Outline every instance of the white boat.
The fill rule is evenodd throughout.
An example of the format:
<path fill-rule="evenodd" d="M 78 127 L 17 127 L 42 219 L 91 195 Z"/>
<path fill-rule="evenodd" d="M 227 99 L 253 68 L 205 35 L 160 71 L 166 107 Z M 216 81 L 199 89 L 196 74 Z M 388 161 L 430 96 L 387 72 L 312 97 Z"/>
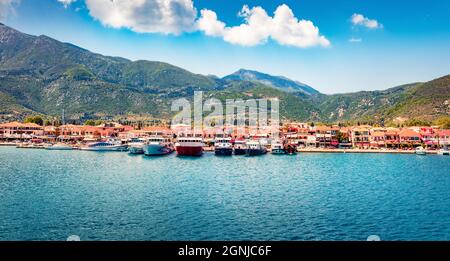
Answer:
<path fill-rule="evenodd" d="M 127 145 L 124 145 L 119 142 L 112 140 L 104 142 L 97 142 L 91 143 L 86 146 L 80 148 L 80 150 L 91 151 L 127 151 L 128 147 Z"/>
<path fill-rule="evenodd" d="M 234 155 L 245 155 L 246 153 L 247 144 L 246 146 L 246 140 L 242 139 L 236 139 L 234 143 Z"/>
<path fill-rule="evenodd" d="M 165 138 L 161 136 L 155 136 L 157 137 L 152 137 L 148 139 L 146 143 L 143 146 L 143 150 L 145 155 L 148 156 L 153 156 L 166 155 L 172 153 L 174 150 L 172 143 L 171 143 L 169 138 Z"/>
<path fill-rule="evenodd" d="M 214 147 L 215 151 L 215 155 L 222 156 L 231 156 L 233 152 L 233 147 L 231 142 L 231 138 L 227 138 L 223 137 L 225 138 L 217 138 L 215 141 L 215 145 Z"/>
<path fill-rule="evenodd" d="M 271 153 L 274 154 L 285 154 L 285 152 L 283 144 L 279 141 L 273 141 L 271 144 Z"/>
<path fill-rule="evenodd" d="M 47 150 L 72 150 L 73 148 L 73 147 L 67 144 L 63 143 L 57 143 L 46 147 Z"/>
<path fill-rule="evenodd" d="M 426 150 L 422 147 L 420 146 L 415 149 L 415 154 L 420 155 L 426 155 Z"/>
<path fill-rule="evenodd" d="M 259 141 L 249 141 L 247 142 L 246 155 L 249 156 L 255 156 L 265 154 L 267 153 L 267 151 L 266 147 L 262 145 Z"/>
<path fill-rule="evenodd" d="M 145 143 L 144 139 L 138 138 L 133 138 L 128 144 L 129 153 L 132 154 L 144 154 L 144 148 L 143 148 Z"/>
<path fill-rule="evenodd" d="M 440 149 L 438 152 L 439 155 L 450 155 L 450 150 L 449 152 L 448 148 L 445 147 L 445 148 Z"/>

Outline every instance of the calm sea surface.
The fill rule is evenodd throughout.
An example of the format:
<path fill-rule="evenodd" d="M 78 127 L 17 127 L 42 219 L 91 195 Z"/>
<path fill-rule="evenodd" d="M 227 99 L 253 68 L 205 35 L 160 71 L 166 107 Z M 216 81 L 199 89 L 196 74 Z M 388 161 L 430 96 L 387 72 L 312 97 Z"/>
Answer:
<path fill-rule="evenodd" d="M 217 157 L 210 152 L 200 158 L 156 157 L 131 156 L 126 153 L 113 152 L 105 153 L 81 151 L 48 151 L 0 147 L 0 240 L 64 240 L 70 235 L 78 235 L 83 240 L 365 240 L 370 235 L 378 235 L 383 240 L 450 240 L 450 157 L 433 155 L 428 156 L 375 154 L 299 154 L 295 156 Z"/>

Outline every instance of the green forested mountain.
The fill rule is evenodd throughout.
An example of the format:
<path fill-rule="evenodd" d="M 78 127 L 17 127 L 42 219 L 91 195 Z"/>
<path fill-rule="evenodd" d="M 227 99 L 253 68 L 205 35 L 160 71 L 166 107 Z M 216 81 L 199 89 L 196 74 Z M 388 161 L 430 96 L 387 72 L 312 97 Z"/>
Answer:
<path fill-rule="evenodd" d="M 173 99 L 183 97 L 191 99 L 194 91 L 201 90 L 205 92 L 205 97 L 215 97 L 221 99 L 278 97 L 280 101 L 280 110 L 282 119 L 331 122 L 365 119 L 390 121 L 398 119 L 421 118 L 431 120 L 437 117 L 449 115 L 450 97 L 450 75 L 425 83 L 416 83 L 401 86 L 382 91 L 369 91 L 345 94 L 323 95 L 311 87 L 285 78 L 247 70 L 242 70 L 223 78 L 195 74 L 178 67 L 163 62 L 141 61 L 132 61 L 122 58 L 105 56 L 93 53 L 68 43 L 63 43 L 45 36 L 31 36 L 0 24 L 0 117 L 7 120 L 11 118 L 20 118 L 30 114 L 57 116 L 64 110 L 67 118 L 82 119 L 121 115 L 123 117 L 135 115 L 147 115 L 158 118 L 169 118 L 172 114 L 169 107 Z"/>

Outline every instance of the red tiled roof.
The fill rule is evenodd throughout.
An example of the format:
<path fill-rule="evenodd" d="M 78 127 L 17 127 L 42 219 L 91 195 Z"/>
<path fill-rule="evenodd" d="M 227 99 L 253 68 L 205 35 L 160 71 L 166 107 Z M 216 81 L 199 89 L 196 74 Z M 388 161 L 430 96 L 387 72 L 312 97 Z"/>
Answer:
<path fill-rule="evenodd" d="M 420 137 L 420 134 L 412 130 L 408 129 L 404 129 L 399 132 L 399 136 L 404 137 Z"/>

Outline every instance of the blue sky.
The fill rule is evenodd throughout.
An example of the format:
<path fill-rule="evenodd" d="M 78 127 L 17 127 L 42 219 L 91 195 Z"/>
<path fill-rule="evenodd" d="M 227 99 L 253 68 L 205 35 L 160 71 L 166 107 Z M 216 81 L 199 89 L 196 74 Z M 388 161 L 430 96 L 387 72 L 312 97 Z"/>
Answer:
<path fill-rule="evenodd" d="M 164 16 L 156 22 L 148 13 L 156 10 L 154 3 L 162 0 L 140 0 L 149 4 L 126 14 L 121 13 L 124 8 L 117 9 L 119 13 L 111 14 L 114 10 L 102 4 L 102 0 L 77 0 L 65 7 L 62 0 L 5 0 L 13 3 L 8 6 L 0 4 L 0 17 L 5 24 L 27 33 L 37 35 L 44 34 L 65 42 L 70 42 L 97 53 L 123 57 L 135 60 L 141 59 L 163 61 L 179 66 L 196 73 L 224 76 L 241 68 L 252 69 L 276 75 L 282 75 L 308 84 L 324 93 L 336 93 L 383 89 L 406 83 L 430 80 L 450 73 L 450 1 L 400 0 L 396 1 L 380 0 L 295 0 L 270 1 L 266 0 L 170 0 L 188 5 L 177 9 L 168 17 Z M 243 16 L 237 16 L 243 10 L 247 18 L 256 17 L 261 10 L 265 11 L 267 24 L 260 25 L 256 22 L 245 32 L 236 27 L 246 23 Z M 300 20 L 311 21 L 311 25 L 301 25 L 294 23 L 289 27 L 283 22 L 289 10 Z M 309 31 L 312 27 L 320 31 L 306 36 L 285 32 L 286 27 Z M 196 25 L 206 9 L 216 15 L 216 20 L 206 19 L 203 27 Z M 274 13 L 281 5 L 285 12 L 276 19 Z M 267 26 L 276 23 L 278 29 L 265 30 Z M 357 19 L 352 20 L 353 14 L 358 14 Z M 189 8 L 189 3 L 193 4 L 194 9 Z M 251 9 L 258 6 L 262 9 Z M 167 22 L 175 20 L 175 24 Z"/>

